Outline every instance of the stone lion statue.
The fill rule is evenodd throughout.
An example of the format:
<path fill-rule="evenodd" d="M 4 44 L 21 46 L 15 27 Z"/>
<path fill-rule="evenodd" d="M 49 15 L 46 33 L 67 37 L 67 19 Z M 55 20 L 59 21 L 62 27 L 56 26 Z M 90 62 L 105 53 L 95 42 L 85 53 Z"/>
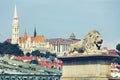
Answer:
<path fill-rule="evenodd" d="M 106 53 L 107 50 L 102 50 L 106 48 L 101 47 L 104 45 L 102 45 L 103 41 L 103 40 L 100 34 L 97 30 L 92 30 L 94 31 L 91 31 L 86 35 L 84 39 L 80 41 L 73 44 L 71 44 L 70 48 L 69 53 L 72 53 L 76 51 L 79 53 L 97 53 L 101 52 Z"/>

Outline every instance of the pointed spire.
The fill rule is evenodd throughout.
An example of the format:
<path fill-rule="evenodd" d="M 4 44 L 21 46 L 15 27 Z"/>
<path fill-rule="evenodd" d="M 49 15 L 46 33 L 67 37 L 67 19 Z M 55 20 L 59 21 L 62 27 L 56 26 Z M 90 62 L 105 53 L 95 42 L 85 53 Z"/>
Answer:
<path fill-rule="evenodd" d="M 14 11 L 14 18 L 18 18 L 17 13 L 17 9 L 15 4 Z"/>
<path fill-rule="evenodd" d="M 36 30 L 36 26 L 34 29 L 34 36 L 35 38 L 37 34 Z"/>
<path fill-rule="evenodd" d="M 24 37 L 27 37 L 27 33 L 25 28 Z"/>
<path fill-rule="evenodd" d="M 17 11 L 16 6 L 15 4 L 14 11 L 13 19 L 12 28 L 12 42 L 10 43 L 15 44 L 19 44 L 19 33 L 20 29 L 19 28 L 19 20 L 17 15 Z"/>

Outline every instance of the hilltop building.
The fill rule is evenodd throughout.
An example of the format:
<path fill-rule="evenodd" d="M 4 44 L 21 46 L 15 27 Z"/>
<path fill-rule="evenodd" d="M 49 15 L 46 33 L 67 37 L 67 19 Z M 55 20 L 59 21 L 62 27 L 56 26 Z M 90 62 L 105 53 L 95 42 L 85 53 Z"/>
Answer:
<path fill-rule="evenodd" d="M 43 35 L 39 35 L 37 36 L 36 32 L 34 32 L 34 36 L 29 36 L 28 37 L 27 32 L 25 32 L 23 37 L 20 37 L 19 42 L 19 44 L 20 48 L 25 52 L 23 53 L 31 52 L 35 50 L 41 50 L 39 51 L 46 52 L 48 49 L 49 51 L 49 46 L 48 41 L 47 43 Z"/>
<path fill-rule="evenodd" d="M 69 39 L 64 39 L 60 38 L 50 39 L 47 40 L 51 46 L 52 50 L 53 51 L 58 54 L 63 53 L 67 53 L 69 50 L 70 45 L 79 41 L 80 41 L 80 39 L 76 39 L 76 37 L 74 33 L 71 34 Z"/>
<path fill-rule="evenodd" d="M 13 44 L 18 44 L 21 50 L 24 50 L 22 51 L 26 54 L 27 52 L 31 52 L 35 50 L 39 50 L 43 52 L 50 51 L 50 52 L 59 54 L 60 53 L 67 53 L 69 50 L 70 45 L 81 40 L 77 39 L 76 38 L 76 37 L 74 33 L 72 33 L 68 39 L 59 38 L 49 39 L 46 40 L 43 35 L 37 35 L 36 28 L 34 28 L 34 32 L 33 36 L 28 36 L 26 31 L 25 31 L 23 36 L 21 37 L 19 37 L 20 29 L 19 23 L 19 19 L 17 14 L 17 10 L 16 5 L 14 9 L 14 14 L 12 26 L 12 39 L 8 39 L 5 41 Z"/>
<path fill-rule="evenodd" d="M 26 30 L 23 37 L 19 37 L 20 28 L 19 27 L 19 21 L 17 13 L 17 9 L 15 5 L 14 11 L 14 14 L 12 26 L 12 37 L 11 42 L 9 39 L 9 43 L 10 42 L 13 44 L 18 44 L 21 49 L 22 49 L 24 53 L 31 52 L 35 50 L 39 50 L 45 52 L 46 50 L 50 50 L 47 48 L 49 48 L 48 41 L 47 43 L 43 35 L 37 35 L 36 28 L 34 30 L 34 36 L 28 36 Z"/>

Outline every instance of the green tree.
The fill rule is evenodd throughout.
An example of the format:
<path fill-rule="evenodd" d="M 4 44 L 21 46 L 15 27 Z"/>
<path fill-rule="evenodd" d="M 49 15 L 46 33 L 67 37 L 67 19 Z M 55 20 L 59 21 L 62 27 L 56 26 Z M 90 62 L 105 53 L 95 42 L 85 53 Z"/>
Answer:
<path fill-rule="evenodd" d="M 38 60 L 31 60 L 30 64 L 34 64 L 38 65 Z"/>
<path fill-rule="evenodd" d="M 50 52 L 46 52 L 45 57 L 48 58 L 50 57 Z"/>
<path fill-rule="evenodd" d="M 32 55 L 28 52 L 27 51 L 26 56 L 29 56 Z"/>
<path fill-rule="evenodd" d="M 4 54 L 3 53 L 3 43 L 0 43 L 0 55 Z"/>
<path fill-rule="evenodd" d="M 45 54 L 44 53 L 40 53 L 40 57 L 45 57 Z"/>
<path fill-rule="evenodd" d="M 118 63 L 120 66 L 120 57 L 119 57 L 112 59 L 112 63 Z"/>
<path fill-rule="evenodd" d="M 34 50 L 36 51 L 32 51 L 31 55 L 34 56 L 40 56 L 40 51 L 38 50 Z"/>
<path fill-rule="evenodd" d="M 119 51 L 120 51 L 120 43 L 116 45 L 116 49 Z"/>
<path fill-rule="evenodd" d="M 0 45 L 1 46 L 3 47 L 0 47 L 0 49 L 3 55 L 4 54 L 8 54 L 18 56 L 23 56 L 24 55 L 22 50 L 20 50 L 18 45 L 16 44 L 12 44 L 5 42 L 3 43 L 1 44 L 3 45 Z"/>

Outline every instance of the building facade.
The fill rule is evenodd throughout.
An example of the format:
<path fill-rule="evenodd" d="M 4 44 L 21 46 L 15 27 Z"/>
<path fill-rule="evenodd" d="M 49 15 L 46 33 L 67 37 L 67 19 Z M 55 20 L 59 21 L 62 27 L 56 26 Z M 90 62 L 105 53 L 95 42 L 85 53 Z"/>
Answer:
<path fill-rule="evenodd" d="M 39 35 L 37 36 L 36 34 L 36 37 L 34 33 L 34 36 L 27 36 L 27 33 L 25 32 L 23 37 L 20 37 L 19 41 L 19 45 L 20 47 L 24 52 L 25 53 L 30 52 L 31 53 L 33 51 L 38 50 L 43 52 L 47 52 L 45 51 L 49 50 L 49 46 L 48 41 L 47 43 L 43 35 Z"/>
<path fill-rule="evenodd" d="M 46 41 L 50 43 L 48 44 L 51 45 L 52 51 L 55 53 L 59 53 L 57 54 L 62 53 L 68 53 L 70 45 L 79 41 L 80 41 L 80 39 L 76 39 L 75 36 L 75 34 L 73 32 L 70 36 L 70 38 L 68 39 L 57 38 L 53 39 L 49 39 Z"/>

